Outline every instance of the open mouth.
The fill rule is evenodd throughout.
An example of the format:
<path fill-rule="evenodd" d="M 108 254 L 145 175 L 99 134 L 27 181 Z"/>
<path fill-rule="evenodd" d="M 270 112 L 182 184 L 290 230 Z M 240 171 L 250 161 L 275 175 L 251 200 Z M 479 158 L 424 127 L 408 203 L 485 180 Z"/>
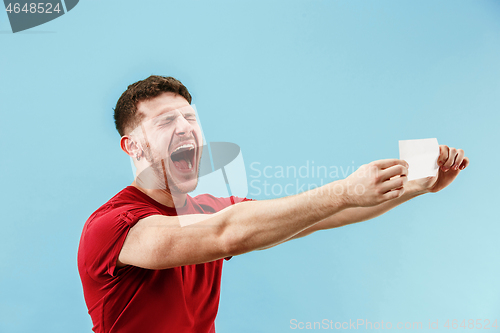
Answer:
<path fill-rule="evenodd" d="M 195 152 L 196 150 L 194 144 L 188 143 L 178 147 L 171 153 L 170 157 L 176 169 L 182 172 L 187 172 L 192 170 L 195 163 Z"/>

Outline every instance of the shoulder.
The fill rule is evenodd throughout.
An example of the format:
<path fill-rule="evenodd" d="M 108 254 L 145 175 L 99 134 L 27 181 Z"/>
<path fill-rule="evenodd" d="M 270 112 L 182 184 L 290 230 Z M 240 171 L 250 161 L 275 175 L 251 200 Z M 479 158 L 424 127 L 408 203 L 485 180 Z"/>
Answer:
<path fill-rule="evenodd" d="M 139 219 L 146 217 L 150 215 L 161 214 L 157 207 L 147 200 L 133 187 L 129 186 L 118 193 L 99 208 L 90 216 L 86 223 L 86 228 L 102 227 L 106 226 L 111 227 L 113 225 L 125 223 L 129 226 L 133 226 Z"/>
<path fill-rule="evenodd" d="M 128 187 L 121 191 L 94 212 L 85 223 L 80 240 L 78 252 L 78 265 L 80 273 L 86 272 L 96 281 L 105 276 L 114 276 L 117 259 L 129 230 L 141 219 L 151 215 L 161 214 L 158 208 L 141 195 L 142 192 L 134 188 Z"/>
<path fill-rule="evenodd" d="M 116 256 L 129 230 L 141 219 L 153 215 L 161 214 L 158 208 L 146 200 L 138 193 L 128 187 L 121 191 L 99 208 L 89 217 L 84 226 L 81 235 L 78 254 L 79 262 L 95 262 L 97 264 L 104 262 L 106 257 L 112 254 Z M 113 260 L 105 262 L 116 262 L 115 258 Z"/>

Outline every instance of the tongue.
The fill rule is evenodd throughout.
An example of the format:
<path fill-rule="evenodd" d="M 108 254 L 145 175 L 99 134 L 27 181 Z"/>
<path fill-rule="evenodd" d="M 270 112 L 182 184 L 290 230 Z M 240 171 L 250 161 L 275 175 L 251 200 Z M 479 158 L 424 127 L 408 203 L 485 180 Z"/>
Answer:
<path fill-rule="evenodd" d="M 174 161 L 174 165 L 179 169 L 189 169 L 188 164 L 188 162 L 186 160 L 182 159 L 178 161 Z"/>

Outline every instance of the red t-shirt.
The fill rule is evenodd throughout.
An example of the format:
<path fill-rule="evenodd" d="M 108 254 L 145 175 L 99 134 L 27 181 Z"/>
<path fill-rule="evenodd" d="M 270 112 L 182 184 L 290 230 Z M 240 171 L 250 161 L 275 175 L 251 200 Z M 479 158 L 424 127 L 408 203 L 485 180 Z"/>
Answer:
<path fill-rule="evenodd" d="M 222 259 L 202 264 L 190 265 L 161 270 L 152 270 L 129 266 L 117 268 L 116 263 L 124 241 L 130 228 L 139 220 L 152 215 L 210 214 L 221 210 L 235 202 L 243 201 L 238 198 L 216 198 L 210 195 L 200 195 L 194 198 L 188 196 L 186 205 L 178 210 L 160 204 L 136 188 L 129 185 L 91 215 L 84 226 L 78 252 L 78 268 L 82 282 L 85 300 L 94 325 L 92 331 L 100 333 L 138 333 L 142 332 L 153 333 L 159 332 L 188 333 L 215 333 L 214 322 L 218 309 L 222 263 Z"/>

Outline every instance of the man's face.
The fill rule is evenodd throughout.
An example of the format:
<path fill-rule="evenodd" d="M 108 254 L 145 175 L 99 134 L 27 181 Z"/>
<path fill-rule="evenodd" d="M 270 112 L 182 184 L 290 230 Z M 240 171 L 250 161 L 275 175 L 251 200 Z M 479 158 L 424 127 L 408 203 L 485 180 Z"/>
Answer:
<path fill-rule="evenodd" d="M 196 112 L 188 102 L 182 96 L 168 92 L 151 99 L 139 102 L 136 109 L 144 115 L 141 125 L 133 131 L 139 134 L 146 159 L 150 163 L 155 175 L 162 182 L 168 182 L 160 188 L 166 187 L 173 192 L 187 193 L 195 189 L 198 179 L 199 163 L 202 151 L 202 133 L 196 118 Z"/>

